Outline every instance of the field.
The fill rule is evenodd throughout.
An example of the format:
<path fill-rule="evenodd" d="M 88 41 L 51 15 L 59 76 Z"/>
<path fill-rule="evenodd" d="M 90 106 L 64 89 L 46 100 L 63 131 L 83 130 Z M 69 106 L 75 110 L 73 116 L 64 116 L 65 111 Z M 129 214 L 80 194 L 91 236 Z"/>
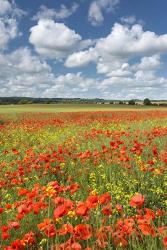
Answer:
<path fill-rule="evenodd" d="M 0 162 L 0 249 L 7 250 L 98 250 L 102 249 L 111 250 L 119 249 L 138 250 L 164 250 L 167 246 L 167 227 L 166 222 L 167 198 L 167 108 L 158 109 L 146 108 L 118 107 L 112 108 L 107 105 L 78 106 L 52 105 L 29 105 L 23 106 L 0 106 L 0 151 L 1 155 Z"/>
<path fill-rule="evenodd" d="M 144 106 L 124 105 L 119 105 L 91 104 L 27 104 L 25 105 L 0 105 L 0 113 L 4 114 L 5 113 L 13 113 L 32 112 L 70 112 L 89 111 L 103 111 L 122 110 L 156 110 L 154 109 L 161 110 L 167 110 L 167 108 L 165 107 Z"/>

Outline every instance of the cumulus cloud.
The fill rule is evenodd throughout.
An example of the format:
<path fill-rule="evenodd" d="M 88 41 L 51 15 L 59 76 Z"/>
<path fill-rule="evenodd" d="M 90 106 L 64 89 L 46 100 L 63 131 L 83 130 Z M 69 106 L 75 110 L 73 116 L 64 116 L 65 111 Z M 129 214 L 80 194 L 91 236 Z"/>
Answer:
<path fill-rule="evenodd" d="M 59 9 L 50 9 L 45 6 L 46 5 L 41 5 L 39 10 L 36 15 L 31 19 L 35 20 L 46 19 L 61 20 L 67 18 L 73 14 L 74 13 L 75 13 L 79 6 L 78 4 L 74 2 L 70 8 L 68 8 L 64 5 L 62 3 Z"/>
<path fill-rule="evenodd" d="M 65 55 L 73 51 L 78 44 L 81 40 L 81 36 L 74 31 L 67 27 L 65 24 L 61 23 L 56 23 L 52 20 L 39 20 L 39 21 L 37 25 L 32 27 L 30 31 L 31 33 L 29 39 L 30 43 L 34 45 L 37 52 L 42 55 L 47 57 L 59 59 L 63 58 Z"/>
<path fill-rule="evenodd" d="M 86 98 L 90 97 L 95 97 L 94 92 L 97 88 L 98 81 L 97 83 L 96 79 L 89 78 L 84 76 L 83 76 L 80 72 L 76 74 L 72 73 L 68 73 L 64 75 L 61 75 L 55 78 L 55 82 L 57 83 L 50 88 L 46 89 L 43 93 L 44 96 L 57 97 L 80 97 L 80 98 L 84 97 Z"/>
<path fill-rule="evenodd" d="M 94 40 L 89 39 L 85 40 L 77 33 L 62 23 L 58 23 L 53 20 L 45 18 L 39 20 L 38 23 L 31 28 L 30 33 L 29 42 L 34 45 L 35 51 L 39 54 L 34 54 L 29 48 L 20 48 L 8 54 L 5 49 L 11 39 L 15 38 L 19 35 L 18 26 L 18 18 L 12 14 L 9 5 L 5 5 L 1 11 L 2 18 L 0 18 L 0 55 L 0 95 L 9 95 L 55 97 L 98 97 L 116 99 L 142 98 L 146 97 L 166 99 L 165 94 L 167 91 L 167 79 L 158 75 L 157 70 L 164 66 L 161 61 L 161 54 L 167 53 L 167 34 L 161 35 L 148 31 L 144 31 L 141 24 L 120 24 L 116 23 L 109 34 L 105 37 Z M 60 64 L 64 64 L 67 68 L 79 67 L 83 67 L 91 63 L 96 64 L 97 74 L 92 78 L 81 73 L 65 73 L 61 75 L 54 74 L 52 68 L 46 61 L 47 58 L 59 61 Z"/>
<path fill-rule="evenodd" d="M 141 24 L 136 24 L 131 27 L 124 25 L 116 23 L 113 27 L 110 34 L 104 38 L 100 38 L 96 40 L 96 44 L 89 49 L 84 51 L 75 52 L 68 57 L 65 63 L 65 66 L 70 67 L 77 67 L 84 66 L 88 64 L 93 61 L 97 63 L 97 72 L 100 73 L 107 74 L 114 70 L 121 70 L 122 65 L 125 65 L 130 60 L 137 57 L 143 57 L 145 56 L 148 60 L 148 56 L 157 55 L 154 57 L 149 59 L 150 60 L 147 64 L 156 64 L 158 61 L 158 54 L 167 52 L 167 34 L 161 35 L 157 35 L 156 33 L 149 31 L 144 31 Z M 145 59 L 144 58 L 142 63 L 146 64 Z M 143 66 L 146 68 L 146 65 Z"/>
<path fill-rule="evenodd" d="M 26 48 L 20 48 L 11 53 L 0 53 L 0 96 L 18 96 L 49 97 L 87 97 L 91 97 L 97 87 L 97 83 L 96 79 L 86 77 L 81 73 L 73 74 L 75 73 L 70 73 L 59 75 L 55 75 L 52 70 L 51 66 L 49 66 L 45 60 L 40 59 L 37 55 L 33 55 L 30 49 Z"/>
<path fill-rule="evenodd" d="M 0 15 L 6 15 L 4 14 L 8 13 L 12 12 L 12 7 L 9 1 L 5 0 L 0 0 L 0 7 L 1 5 L 0 11 Z"/>
<path fill-rule="evenodd" d="M 98 55 L 95 49 L 91 48 L 88 50 L 77 52 L 76 52 L 70 55 L 65 62 L 65 66 L 70 68 L 75 67 L 80 67 L 88 65 L 91 62 L 96 62 L 96 61 L 98 57 Z"/>
<path fill-rule="evenodd" d="M 109 73 L 111 75 L 101 80 L 96 77 L 92 78 L 85 76 L 81 72 L 77 73 L 68 73 L 60 75 L 54 74 L 51 67 L 47 63 L 47 62 L 36 55 L 33 55 L 29 48 L 20 48 L 11 53 L 0 54 L 0 96 L 6 96 L 15 95 L 19 96 L 48 97 L 80 97 L 91 98 L 100 97 L 108 99 L 122 99 L 143 98 L 147 97 L 152 98 L 157 98 L 160 96 L 165 99 L 165 95 L 167 90 L 167 78 L 156 76 L 156 70 L 161 64 L 159 55 L 154 55 L 150 57 L 143 57 L 136 64 L 123 63 L 120 68 Z M 145 71 L 145 66 L 148 69 Z"/>
<path fill-rule="evenodd" d="M 8 45 L 9 41 L 15 38 L 20 35 L 20 33 L 18 29 L 18 18 L 22 17 L 21 16 L 26 14 L 25 12 L 17 7 L 14 1 L 2 0 L 0 0 L 0 50 L 2 50 L 6 49 L 7 45 Z"/>
<path fill-rule="evenodd" d="M 134 69 L 135 67 L 139 70 L 145 71 L 149 71 L 154 70 L 159 68 L 161 64 L 160 59 L 160 55 L 152 55 L 154 56 L 146 57 L 141 58 L 141 61 L 138 65 L 134 65 Z"/>
<path fill-rule="evenodd" d="M 40 54 L 46 57 L 48 57 L 54 59 L 60 60 L 65 57 L 77 50 L 83 49 L 87 47 L 88 47 L 94 43 L 95 42 L 90 39 L 82 40 L 82 37 L 73 30 L 66 26 L 65 24 L 61 23 L 54 22 L 53 20 L 45 19 L 46 20 L 42 19 L 43 20 L 39 20 L 37 25 L 33 26 L 30 30 L 31 33 L 29 38 L 29 42 L 34 45 L 36 51 Z"/>
<path fill-rule="evenodd" d="M 85 40 L 77 33 L 62 23 L 58 23 L 48 19 L 39 20 L 37 25 L 33 26 L 30 30 L 31 33 L 29 39 L 30 43 L 34 45 L 36 52 L 46 57 L 59 60 L 66 58 L 65 66 L 70 67 L 78 67 L 85 66 L 91 62 L 97 62 L 97 73 L 107 73 L 109 69 L 114 70 L 120 68 L 123 63 L 127 63 L 132 58 L 146 56 L 167 52 L 167 34 L 161 35 L 157 35 L 156 33 L 149 31 L 144 31 L 141 24 L 136 24 L 131 27 L 116 23 L 108 36 L 94 40 L 89 39 Z"/>
<path fill-rule="evenodd" d="M 7 0 L 0 0 L 0 15 L 1 17 L 7 15 L 12 15 L 12 17 L 20 17 L 27 14 L 26 13 L 26 12 L 19 8 L 17 6 L 14 0 L 11 1 Z"/>
<path fill-rule="evenodd" d="M 120 24 L 115 24 L 110 34 L 106 37 L 98 40 L 97 45 L 96 43 L 95 49 L 98 53 L 99 57 L 97 64 L 97 73 L 104 74 L 108 77 L 115 76 L 128 76 L 132 74 L 134 69 L 138 66 L 138 70 L 149 71 L 147 70 L 158 68 L 160 65 L 160 54 L 167 52 L 167 34 L 161 35 L 159 36 L 153 32 L 148 31 L 144 31 L 141 25 L 137 24 L 132 26 L 131 28 Z M 133 67 L 128 66 L 129 61 L 138 57 L 142 58 L 140 65 L 133 65 Z"/>
<path fill-rule="evenodd" d="M 115 93 L 116 99 L 125 99 L 138 98 L 142 99 L 146 97 L 158 99 L 160 94 L 165 100 L 165 94 L 167 90 L 167 79 L 163 77 L 157 76 L 157 69 L 161 66 L 160 55 L 152 55 L 154 56 L 145 57 L 141 58 L 139 62 L 134 64 L 124 63 L 122 65 L 119 69 L 115 70 L 108 71 L 107 78 L 102 81 L 98 88 L 103 94 L 103 96 L 105 99 L 107 94 L 112 97 L 113 97 Z"/>
<path fill-rule="evenodd" d="M 119 4 L 119 0 L 94 0 L 90 5 L 88 13 L 88 19 L 90 23 L 94 26 L 101 25 L 103 23 L 104 19 L 103 12 L 113 12 L 118 4 Z"/>
<path fill-rule="evenodd" d="M 139 72 L 130 77 L 112 77 L 104 79 L 98 87 L 99 91 L 101 92 L 101 96 L 103 96 L 103 98 L 120 99 L 129 99 L 136 98 L 143 99 L 147 97 L 153 99 L 166 99 L 167 83 L 167 79 L 163 77 L 159 77 L 149 72 L 144 74 L 140 74 L 140 78 L 139 76 Z"/>
<path fill-rule="evenodd" d="M 141 55 L 145 55 L 159 53 L 166 51 L 167 51 L 167 34 L 162 35 L 158 35 L 153 32 L 149 31 L 144 31 L 141 25 L 139 24 L 134 25 L 130 28 L 126 26 L 116 23 L 113 27 L 111 33 L 105 38 L 99 39 L 99 40 L 97 44 L 97 50 L 101 51 L 101 53 L 110 55 L 114 56 L 127 57 Z"/>
<path fill-rule="evenodd" d="M 14 19 L 0 19 L 0 50 L 1 50 L 5 49 L 9 41 L 17 37 L 19 34 L 17 23 L 18 22 Z"/>
<path fill-rule="evenodd" d="M 37 95 L 39 94 L 39 90 L 43 88 L 43 84 L 46 87 L 54 81 L 54 76 L 52 73 L 51 67 L 44 61 L 43 61 L 36 56 L 32 55 L 31 51 L 27 48 L 20 48 L 11 53 L 0 54 L 0 87 L 1 85 L 0 92 L 1 95 L 15 95 L 21 95 L 25 96 L 30 95 L 35 95 L 35 90 Z M 32 90 L 34 91 L 32 94 Z"/>

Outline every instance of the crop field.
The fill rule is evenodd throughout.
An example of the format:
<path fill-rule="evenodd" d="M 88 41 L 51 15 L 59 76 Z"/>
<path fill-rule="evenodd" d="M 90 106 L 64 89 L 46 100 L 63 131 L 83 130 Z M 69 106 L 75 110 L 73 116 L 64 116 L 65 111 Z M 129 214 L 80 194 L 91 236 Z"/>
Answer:
<path fill-rule="evenodd" d="M 45 107 L 28 105 L 27 110 L 22 107 L 8 106 L 0 109 L 0 246 L 0 250 L 97 250 L 103 249 L 110 250 L 120 249 L 137 250 L 164 250 L 167 246 L 167 226 L 166 222 L 167 200 L 167 109 L 142 109 L 125 110 L 118 108 L 111 110 L 105 110 L 97 111 L 95 107 L 79 109 L 69 108 L 68 112 L 60 112 L 65 110 L 64 106 L 56 110 L 56 105 Z"/>
<path fill-rule="evenodd" d="M 61 112 L 70 112 L 89 111 L 110 111 L 114 110 L 118 111 L 125 110 L 132 110 L 130 111 L 137 110 L 167 110 L 167 108 L 165 107 L 146 106 L 128 105 L 119 105 L 95 104 L 28 104 L 24 105 L 0 105 L 0 114 L 4 114 L 8 113 L 11 114 L 27 112 L 47 112 L 51 113 L 56 112 L 56 113 Z"/>

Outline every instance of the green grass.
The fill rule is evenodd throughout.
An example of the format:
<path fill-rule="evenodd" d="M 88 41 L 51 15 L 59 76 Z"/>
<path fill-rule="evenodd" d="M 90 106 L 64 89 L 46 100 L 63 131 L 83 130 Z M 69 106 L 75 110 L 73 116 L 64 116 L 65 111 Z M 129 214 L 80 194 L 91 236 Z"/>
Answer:
<path fill-rule="evenodd" d="M 32 112 L 68 112 L 87 111 L 100 111 L 127 110 L 141 110 L 150 109 L 148 110 L 157 109 L 166 110 L 167 108 L 163 107 L 147 107 L 140 106 L 126 105 L 111 105 L 83 104 L 28 104 L 26 105 L 0 105 L 0 112 L 1 114 L 8 113 L 13 113 Z"/>

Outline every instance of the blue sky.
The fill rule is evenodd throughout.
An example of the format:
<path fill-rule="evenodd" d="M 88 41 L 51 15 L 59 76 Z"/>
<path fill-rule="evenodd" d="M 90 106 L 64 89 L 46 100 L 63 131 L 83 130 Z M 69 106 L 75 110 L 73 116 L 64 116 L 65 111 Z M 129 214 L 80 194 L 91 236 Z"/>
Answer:
<path fill-rule="evenodd" d="M 19 0 L 0 0 L 0 96 L 22 96 L 45 97 L 75 97 L 94 98 L 117 99 L 129 99 L 138 98 L 143 99 L 146 97 L 153 99 L 167 99 L 167 17 L 166 13 L 167 7 L 167 1 L 163 0 L 139 0 L 76 0 L 72 1 L 66 0 L 31 0 L 27 1 Z"/>

